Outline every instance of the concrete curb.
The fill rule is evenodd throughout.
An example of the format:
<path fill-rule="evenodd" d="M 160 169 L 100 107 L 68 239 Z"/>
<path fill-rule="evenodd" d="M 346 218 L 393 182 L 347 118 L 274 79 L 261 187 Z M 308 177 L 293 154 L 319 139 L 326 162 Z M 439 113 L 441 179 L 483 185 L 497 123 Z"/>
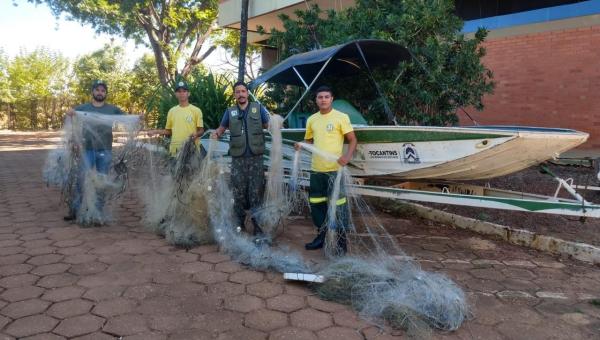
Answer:
<path fill-rule="evenodd" d="M 418 204 L 412 203 L 405 203 L 412 207 L 418 216 L 426 219 L 455 226 L 455 227 L 476 232 L 480 234 L 497 236 L 510 243 L 528 247 L 539 250 L 561 255 L 567 255 L 578 260 L 594 264 L 600 264 L 600 248 L 589 244 L 568 241 L 558 238 L 539 234 L 521 229 L 517 229 L 501 225 L 483 221 L 450 213 Z"/>

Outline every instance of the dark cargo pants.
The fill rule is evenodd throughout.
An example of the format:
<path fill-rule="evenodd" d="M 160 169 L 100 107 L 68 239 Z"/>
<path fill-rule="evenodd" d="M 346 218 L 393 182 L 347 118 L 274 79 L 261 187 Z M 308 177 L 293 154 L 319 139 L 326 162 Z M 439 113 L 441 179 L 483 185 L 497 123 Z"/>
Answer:
<path fill-rule="evenodd" d="M 310 177 L 309 200 L 312 220 L 318 230 L 327 226 L 324 226 L 327 216 L 328 208 L 328 204 L 333 188 L 337 172 L 312 172 Z M 348 226 L 348 207 L 345 192 L 343 185 L 340 189 L 340 193 L 339 198 L 335 202 L 337 206 L 336 215 L 336 221 L 342 225 L 336 225 L 335 227 L 341 230 L 346 230 Z"/>
<path fill-rule="evenodd" d="M 237 219 L 238 226 L 243 226 L 245 219 L 245 210 L 249 209 L 253 214 L 261 207 L 265 184 L 265 180 L 263 162 L 263 155 L 250 156 L 232 157 L 231 170 L 231 184 L 233 192 L 234 204 L 234 214 Z"/>

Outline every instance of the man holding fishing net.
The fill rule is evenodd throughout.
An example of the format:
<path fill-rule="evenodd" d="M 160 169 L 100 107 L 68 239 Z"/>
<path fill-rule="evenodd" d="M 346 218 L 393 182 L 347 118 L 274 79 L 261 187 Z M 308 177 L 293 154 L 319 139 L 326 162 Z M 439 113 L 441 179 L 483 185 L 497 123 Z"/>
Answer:
<path fill-rule="evenodd" d="M 228 128 L 230 132 L 230 147 L 229 152 L 232 157 L 231 170 L 231 182 L 234 198 L 234 213 L 239 228 L 245 231 L 245 220 L 246 216 L 245 209 L 249 209 L 253 215 L 252 220 L 254 228 L 253 235 L 262 235 L 262 230 L 254 216 L 260 208 L 264 192 L 265 180 L 263 158 L 265 147 L 265 137 L 262 129 L 268 128 L 269 114 L 265 107 L 256 102 L 249 102 L 247 85 L 243 82 L 236 82 L 234 86 L 234 96 L 236 100 L 236 106 L 231 107 L 226 110 L 219 126 L 211 136 L 213 138 L 219 138 Z"/>
<path fill-rule="evenodd" d="M 68 215 L 63 220 L 70 221 L 77 219 L 83 196 L 83 177 L 89 169 L 94 169 L 97 173 L 106 175 L 109 172 L 112 160 L 112 143 L 113 139 L 112 128 L 112 121 L 104 122 L 100 119 L 94 123 L 89 119 L 84 121 L 82 128 L 81 142 L 72 145 L 81 156 L 80 175 L 76 185 L 75 194 L 70 203 Z M 92 85 L 91 93 L 92 97 L 91 102 L 80 105 L 68 111 L 67 114 L 71 119 L 80 114 L 84 116 L 98 114 L 98 118 L 101 115 L 123 115 L 124 113 L 120 108 L 105 102 L 108 90 L 107 84 L 102 80 L 95 80 Z M 102 194 L 99 194 L 96 201 L 96 208 L 100 213 L 104 205 L 104 198 Z M 102 221 L 93 221 L 94 224 L 102 224 Z"/>
<path fill-rule="evenodd" d="M 339 188 L 339 195 L 334 198 L 335 202 L 329 202 L 331 198 L 337 173 L 341 166 L 346 166 L 351 159 L 357 145 L 357 141 L 348 115 L 333 109 L 333 92 L 328 86 L 321 86 L 316 91 L 316 101 L 319 111 L 308 118 L 305 132 L 304 143 L 313 145 L 315 150 L 312 156 L 312 170 L 310 178 L 309 200 L 313 222 L 318 229 L 318 234 L 313 241 L 305 245 L 306 250 L 313 250 L 323 248 L 328 231 L 336 231 L 336 235 L 334 254 L 345 254 L 347 250 L 346 231 L 348 227 L 348 208 L 344 187 Z M 333 221 L 327 221 L 328 213 L 328 203 L 335 206 L 336 215 Z M 343 153 L 344 139 L 348 142 L 347 152 Z M 338 160 L 327 159 L 326 155 L 334 155 Z M 295 143 L 295 147 L 298 151 L 302 145 Z"/>
<path fill-rule="evenodd" d="M 168 111 L 165 129 L 161 130 L 153 130 L 146 132 L 150 135 L 158 134 L 162 135 L 171 136 L 171 141 L 169 147 L 169 151 L 171 156 L 175 157 L 188 138 L 192 138 L 196 139 L 201 136 L 204 132 L 202 111 L 197 107 L 189 103 L 190 92 L 187 83 L 183 81 L 176 82 L 175 95 L 178 100 L 178 105 L 173 107 Z"/>

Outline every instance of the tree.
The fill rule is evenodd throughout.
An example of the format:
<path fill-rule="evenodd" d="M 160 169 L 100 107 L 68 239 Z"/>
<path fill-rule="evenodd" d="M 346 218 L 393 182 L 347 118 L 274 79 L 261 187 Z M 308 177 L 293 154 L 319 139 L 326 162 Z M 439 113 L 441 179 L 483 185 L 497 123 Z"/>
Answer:
<path fill-rule="evenodd" d="M 75 60 L 73 68 L 77 81 L 75 90 L 79 102 L 86 102 L 90 100 L 91 92 L 91 86 L 94 80 L 100 79 L 105 81 L 108 86 L 109 101 L 123 108 L 130 108 L 131 95 L 129 91 L 131 80 L 131 75 L 125 64 L 125 52 L 122 46 L 106 44 L 103 48 L 82 56 Z"/>
<path fill-rule="evenodd" d="M 14 121 L 13 117 L 11 113 L 11 105 L 14 101 L 14 98 L 11 93 L 10 88 L 10 82 L 8 70 L 9 66 L 9 60 L 0 48 L 0 123 L 6 124 L 10 128 L 14 128 Z"/>
<path fill-rule="evenodd" d="M 238 74 L 237 81 L 240 82 L 244 80 L 246 61 L 247 34 L 248 28 L 248 18 L 249 0 L 242 0 L 241 17 L 240 37 L 239 44 L 240 48 L 239 55 Z"/>
<path fill-rule="evenodd" d="M 357 39 L 379 39 L 396 42 L 406 47 L 413 56 L 413 60 L 401 63 L 396 70 L 374 70 L 374 78 L 378 83 L 391 112 L 387 112 L 384 100 L 375 91 L 367 92 L 364 88 L 375 88 L 369 74 L 363 74 L 363 78 L 353 82 L 328 79 L 338 94 L 343 93 L 345 99 L 349 99 L 374 123 L 390 122 L 394 120 L 403 124 L 445 125 L 457 123 L 456 109 L 471 106 L 479 110 L 483 109 L 482 96 L 493 91 L 492 72 L 480 62 L 486 51 L 481 45 L 488 33 L 482 29 L 478 30 L 472 39 L 467 39 L 460 33 L 463 23 L 454 13 L 454 1 L 447 0 L 357 0 L 355 6 L 339 12 L 331 11 L 324 13 L 315 5 L 304 11 L 297 11 L 295 20 L 285 15 L 280 16 L 286 31 L 271 30 L 270 43 L 278 48 L 282 59 L 294 54 L 334 45 Z M 280 88 L 273 93 L 285 99 L 291 98 Z"/>
<path fill-rule="evenodd" d="M 151 126 L 155 126 L 158 120 L 158 111 L 152 109 L 147 103 L 158 93 L 160 86 L 158 75 L 156 70 L 154 56 L 150 54 L 146 54 L 136 61 L 131 72 L 131 85 L 129 90 L 131 98 L 131 112 L 144 112 L 146 121 Z"/>
<path fill-rule="evenodd" d="M 75 20 L 85 24 L 89 24 L 99 33 L 105 33 L 123 36 L 128 39 L 133 39 L 137 43 L 149 45 L 154 53 L 157 71 L 160 81 L 163 85 L 167 85 L 176 78 L 177 73 L 186 76 L 192 71 L 193 67 L 201 62 L 214 50 L 214 46 L 209 47 L 207 51 L 200 56 L 201 50 L 216 24 L 218 0 L 124 0 L 120 1 L 66 0 L 27 0 L 37 4 L 46 3 L 56 16 L 66 13 L 68 19 Z M 179 73 L 177 68 L 178 61 L 186 54 L 184 65 Z"/>
<path fill-rule="evenodd" d="M 58 53 L 51 52 L 43 48 L 39 48 L 30 53 L 23 51 L 10 62 L 8 69 L 8 76 L 13 102 L 9 110 L 11 117 L 9 121 L 11 128 L 23 128 L 36 129 L 42 127 L 46 128 L 53 127 L 57 119 L 48 113 L 54 113 L 50 109 L 54 97 L 64 90 L 64 75 L 68 73 L 69 61 Z"/>
<path fill-rule="evenodd" d="M 258 68 L 260 67 L 261 51 L 261 46 L 251 44 L 246 46 L 246 50 L 244 54 L 241 53 L 241 35 L 240 30 L 234 29 L 224 29 L 219 31 L 219 34 L 214 36 L 213 40 L 215 44 L 222 47 L 228 51 L 228 55 L 224 55 L 226 60 L 220 65 L 221 69 L 236 70 L 238 73 L 238 80 L 241 67 L 244 71 L 243 81 L 249 82 L 255 79 L 258 75 Z M 243 54 L 245 67 L 241 66 L 240 58 Z"/>

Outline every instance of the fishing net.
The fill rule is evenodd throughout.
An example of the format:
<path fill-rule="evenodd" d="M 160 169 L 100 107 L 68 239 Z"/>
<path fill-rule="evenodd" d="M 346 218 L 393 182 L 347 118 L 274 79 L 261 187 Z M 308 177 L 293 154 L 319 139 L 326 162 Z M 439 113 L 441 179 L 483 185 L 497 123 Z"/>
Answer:
<path fill-rule="evenodd" d="M 314 273 L 325 278 L 322 282 L 311 285 L 321 298 L 351 305 L 364 318 L 378 325 L 404 329 L 410 337 L 424 338 L 430 336 L 432 329 L 456 330 L 470 314 L 463 291 L 445 275 L 423 271 L 417 262 L 403 252 L 392 235 L 382 226 L 367 203 L 351 189 L 356 182 L 344 166 L 331 179 L 331 190 L 325 223 L 326 233 L 325 251 L 328 260 L 317 266 L 308 265 L 300 254 L 277 242 L 277 232 L 288 215 L 307 205 L 307 194 L 301 188 L 310 176 L 303 167 L 303 155 L 282 144 L 280 129 L 282 120 L 276 116 L 271 121 L 267 183 L 262 207 L 252 214 L 273 242 L 264 242 L 236 229 L 227 158 L 223 158 L 223 141 L 204 139 L 205 153 L 191 140 L 184 143 L 176 159 L 170 158 L 162 148 L 135 140 L 135 127 L 126 128 L 125 144 L 114 152 L 112 171 L 105 174 L 91 169 L 82 174 L 82 129 L 85 124 L 115 124 L 115 118 L 95 115 L 89 121 L 86 115 L 79 115 L 65 126 L 61 148 L 50 152 L 43 172 L 47 183 L 59 186 L 66 204 L 81 199 L 81 222 L 107 221 L 108 209 L 98 209 L 98 200 L 111 201 L 125 189 L 131 169 L 137 169 L 140 177 L 139 194 L 144 203 L 144 222 L 153 231 L 164 236 L 170 244 L 187 248 L 216 241 L 222 250 L 238 262 L 259 270 L 272 270 L 284 273 Z M 320 152 L 311 145 L 303 145 L 301 149 L 335 161 L 337 157 Z M 347 249 L 340 249 L 340 239 L 347 245 Z"/>
<path fill-rule="evenodd" d="M 432 328 L 450 331 L 458 328 L 468 315 L 468 309 L 463 291 L 444 275 L 422 271 L 418 263 L 404 253 L 395 240 L 377 220 L 376 216 L 361 197 L 353 194 L 350 186 L 355 183 L 347 169 L 343 166 L 333 179 L 330 202 L 336 202 L 343 197 L 347 198 L 346 205 L 329 204 L 326 224 L 328 237 L 326 252 L 331 260 L 315 268 L 307 265 L 300 255 L 284 247 L 255 242 L 254 238 L 233 229 L 233 200 L 226 176 L 227 165 L 222 158 L 213 155 L 215 141 L 211 141 L 207 158 L 202 165 L 201 178 L 211 178 L 203 182 L 203 192 L 211 193 L 208 205 L 210 223 L 221 250 L 229 254 L 234 260 L 258 269 L 295 273 L 316 273 L 325 278 L 324 282 L 313 286 L 318 295 L 324 299 L 350 304 L 366 319 L 381 326 L 388 325 L 406 330 L 409 336 L 419 338 L 430 337 Z M 285 178 L 268 189 L 265 198 L 264 207 L 281 205 L 284 209 L 272 210 L 277 217 L 272 220 L 281 219 L 290 208 L 306 203 L 297 200 L 306 200 L 306 196 L 299 195 L 292 189 L 305 180 L 306 173 L 298 169 L 300 155 L 297 151 L 293 157 L 293 169 L 280 169 L 276 161 L 271 160 L 268 180 Z M 338 240 L 343 234 L 350 242 L 350 255 L 340 256 Z M 279 148 L 272 144 L 269 157 L 276 160 Z M 310 145 L 303 145 L 304 149 L 314 152 L 321 152 Z M 325 158 L 332 159 L 336 158 L 322 153 Z"/>
<path fill-rule="evenodd" d="M 271 246 L 234 228 L 233 205 L 233 197 L 226 174 L 227 163 L 222 157 L 213 155 L 217 140 L 211 140 L 206 157 L 202 165 L 201 176 L 202 180 L 197 183 L 199 190 L 209 194 L 207 198 L 210 223 L 217 242 L 223 251 L 230 255 L 232 259 L 256 269 L 273 270 L 280 272 L 289 272 L 306 273 L 311 270 L 299 253 L 293 251 L 286 247 Z"/>
<path fill-rule="evenodd" d="M 369 206 L 361 196 L 353 194 L 352 187 L 355 181 L 346 167 L 341 167 L 332 181 L 326 220 L 323 227 L 327 229 L 325 251 L 330 260 L 318 269 L 317 273 L 325 278 L 325 282 L 313 286 L 318 295 L 324 299 L 352 305 L 364 318 L 382 326 L 386 324 L 406 330 L 408 335 L 417 338 L 428 338 L 433 328 L 447 331 L 456 330 L 468 315 L 468 308 L 463 291 L 445 275 L 427 272 L 421 269 L 418 263 L 404 253 L 397 243 L 395 238 L 382 226 Z M 326 154 L 310 145 L 301 144 L 303 149 L 315 153 L 328 160 L 335 161 L 337 157 Z M 340 249 L 340 239 L 348 240 L 350 247 L 350 253 L 344 256 L 346 250 Z M 348 200 L 346 204 L 335 204 L 344 198 Z"/>
<path fill-rule="evenodd" d="M 134 138 L 140 126 L 139 121 L 139 116 L 125 115 L 108 115 L 90 112 L 77 111 L 72 117 L 67 118 L 61 133 L 61 142 L 58 148 L 49 152 L 43 170 L 43 177 L 48 185 L 58 186 L 61 190 L 61 200 L 76 214 L 77 222 L 84 226 L 103 225 L 111 220 L 111 206 L 106 202 L 112 202 L 124 192 L 129 182 L 128 173 L 128 160 L 136 157 L 136 150 Z M 88 147 L 91 140 L 100 140 L 108 137 L 101 135 L 114 130 L 123 133 L 124 144 L 110 151 L 110 146 L 107 146 L 108 151 L 102 150 L 92 153 Z"/>
<path fill-rule="evenodd" d="M 262 206 L 254 212 L 252 217 L 256 219 L 266 237 L 272 239 L 277 233 L 279 225 L 282 225 L 286 218 L 294 211 L 299 211 L 304 202 L 304 196 L 302 191 L 295 185 L 289 185 L 286 179 L 290 177 L 290 173 L 286 174 L 286 169 L 284 166 L 283 147 L 281 131 L 284 121 L 283 117 L 277 115 L 273 115 L 270 120 L 269 124 L 270 142 L 268 153 L 269 157 L 268 162 L 267 180 Z M 291 178 L 298 179 L 298 167 L 292 167 L 297 171 L 291 175 Z M 289 164 L 287 170 L 290 170 Z"/>
<path fill-rule="evenodd" d="M 187 249 L 198 245 L 210 243 L 214 241 L 209 224 L 207 205 L 207 193 L 202 190 L 203 182 L 209 179 L 211 175 L 207 173 L 201 173 L 202 158 L 203 154 L 194 140 L 190 138 L 184 142 L 175 159 L 164 161 L 167 155 L 154 151 L 149 151 L 149 165 L 147 169 L 151 181 L 150 185 L 140 188 L 145 205 L 145 214 L 144 221 L 147 226 L 156 233 L 165 237 L 170 244 Z"/>

